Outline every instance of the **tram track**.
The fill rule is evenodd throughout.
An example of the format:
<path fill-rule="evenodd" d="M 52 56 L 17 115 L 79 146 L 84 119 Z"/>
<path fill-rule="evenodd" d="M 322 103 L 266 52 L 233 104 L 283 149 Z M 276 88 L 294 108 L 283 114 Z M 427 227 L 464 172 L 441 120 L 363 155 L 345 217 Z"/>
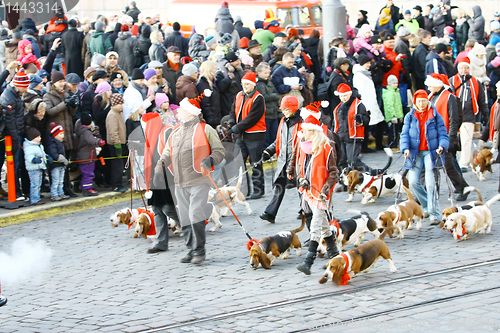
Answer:
<path fill-rule="evenodd" d="M 168 325 L 141 331 L 143 333 L 149 333 L 158 332 L 213 322 L 221 321 L 258 312 L 263 312 L 288 306 L 317 300 L 330 297 L 340 296 L 383 287 L 414 280 L 458 272 L 465 270 L 500 264 L 500 258 L 491 260 L 444 269 L 426 273 L 403 277 L 368 285 L 345 289 L 311 296 L 307 296 L 262 306 L 254 307 L 248 309 L 230 312 Z M 405 306 L 389 310 L 382 311 L 353 318 L 343 321 L 336 321 L 331 323 L 334 324 L 355 320 L 363 320 L 377 317 L 392 312 L 404 311 L 437 303 L 444 302 L 463 297 L 465 297 L 498 289 L 500 289 L 500 285 L 495 287 L 487 288 L 434 299 Z M 305 332 L 317 329 L 315 326 L 311 328 L 307 328 L 292 332 Z"/>

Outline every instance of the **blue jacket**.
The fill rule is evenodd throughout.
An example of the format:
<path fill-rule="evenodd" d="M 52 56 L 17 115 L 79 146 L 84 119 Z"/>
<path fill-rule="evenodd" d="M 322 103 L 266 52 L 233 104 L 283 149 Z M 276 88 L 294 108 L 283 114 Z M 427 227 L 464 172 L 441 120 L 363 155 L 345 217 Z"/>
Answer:
<path fill-rule="evenodd" d="M 53 163 L 49 164 L 49 169 L 52 169 L 58 167 L 64 167 L 64 164 L 57 161 L 60 154 L 61 155 L 65 156 L 65 154 L 64 144 L 58 141 L 53 137 L 50 134 L 47 140 L 47 154 L 53 159 Z"/>
<path fill-rule="evenodd" d="M 400 138 L 400 149 L 403 154 L 406 150 L 410 150 L 410 156 L 405 165 L 406 169 L 412 169 L 419 151 L 420 137 L 420 132 L 419 121 L 413 114 L 418 111 L 416 111 L 414 107 L 405 117 Z M 433 118 L 428 120 L 425 125 L 426 137 L 429 151 L 430 151 L 433 163 L 435 163 L 436 157 L 437 155 L 436 150 L 440 147 L 444 148 L 445 152 L 449 147 L 449 136 L 443 118 L 437 112 L 436 108 L 432 105 L 433 113 Z M 442 166 L 441 160 L 439 161 L 438 166 Z"/>
<path fill-rule="evenodd" d="M 305 82 L 302 75 L 295 66 L 290 69 L 282 65 L 272 74 L 271 80 L 275 86 L 278 93 L 283 94 L 288 94 L 291 90 L 291 86 L 283 84 L 283 79 L 286 77 L 299 77 L 299 84 L 302 85 L 303 89 L 305 88 Z"/>
<path fill-rule="evenodd" d="M 25 158 L 26 171 L 46 170 L 46 161 L 47 161 L 45 152 L 42 144 L 37 144 L 25 138 L 23 146 Z M 33 163 L 32 160 L 36 157 L 41 157 L 41 163 Z"/>
<path fill-rule="evenodd" d="M 425 72 L 426 76 L 427 76 L 433 73 L 442 74 L 448 75 L 448 74 L 444 60 L 439 57 L 434 51 L 431 51 L 427 54 L 426 59 L 426 63 Z"/>

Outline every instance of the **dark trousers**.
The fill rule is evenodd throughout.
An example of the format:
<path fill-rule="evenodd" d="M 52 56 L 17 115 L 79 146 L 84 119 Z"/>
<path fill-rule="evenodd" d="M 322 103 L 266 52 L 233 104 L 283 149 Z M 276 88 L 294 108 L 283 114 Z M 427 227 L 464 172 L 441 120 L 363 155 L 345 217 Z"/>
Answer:
<path fill-rule="evenodd" d="M 156 236 L 154 241 L 153 246 L 162 250 L 168 250 L 169 232 L 167 217 L 171 218 L 180 224 L 174 204 L 164 204 L 162 207 L 153 205 L 152 209 L 155 215 L 155 220 Z"/>
<path fill-rule="evenodd" d="M 80 184 L 82 191 L 86 191 L 92 189 L 93 189 L 93 181 L 95 177 L 94 173 L 95 167 L 95 163 L 91 163 L 83 164 L 79 164 L 79 166 L 82 176 L 81 182 Z"/>
<path fill-rule="evenodd" d="M 252 141 L 237 139 L 236 143 L 241 150 L 244 164 L 249 156 L 250 160 L 250 163 L 253 168 L 252 176 L 251 177 L 253 185 L 253 193 L 258 194 L 265 194 L 264 181 L 264 175 L 262 165 L 260 162 L 256 167 L 253 167 L 253 164 L 259 161 L 261 157 L 264 141 Z M 247 173 L 247 184 L 250 185 L 250 182 Z M 250 186 L 247 187 L 250 189 Z"/>
<path fill-rule="evenodd" d="M 280 119 L 265 119 L 266 125 L 266 138 L 264 142 L 263 149 L 267 148 L 267 147 L 275 141 L 280 121 Z"/>
<path fill-rule="evenodd" d="M 400 121 L 399 119 L 397 124 L 390 122 L 387 123 L 388 131 L 387 130 L 388 135 L 388 139 L 389 147 L 392 148 L 398 148 L 399 146 L 399 137 L 401 132 L 402 124 L 401 119 Z"/>
<path fill-rule="evenodd" d="M 273 196 L 271 200 L 265 210 L 265 214 L 266 213 L 274 217 L 276 217 L 279 208 L 281 204 L 285 194 L 285 189 L 287 182 L 285 168 L 283 168 L 279 176 L 274 183 L 274 191 Z"/>
<path fill-rule="evenodd" d="M 453 160 L 455 159 L 456 161 L 456 157 L 452 153 L 448 152 L 446 152 L 444 158 L 445 156 L 445 167 L 447 174 L 456 190 L 460 191 L 460 193 L 462 193 L 464 188 L 468 186 L 467 182 L 464 179 L 462 175 L 458 170 Z"/>
<path fill-rule="evenodd" d="M 106 160 L 106 164 L 102 165 L 101 161 L 97 160 L 94 164 L 95 164 L 95 171 L 94 169 L 95 179 L 97 184 L 103 184 L 104 182 L 109 183 L 110 181 L 110 170 L 108 160 Z M 101 153 L 97 156 L 100 157 L 106 158 L 110 156 L 109 153 L 109 145 L 104 145 L 102 148 Z"/>
<path fill-rule="evenodd" d="M 122 158 L 115 158 L 107 161 L 106 163 L 109 163 L 109 167 L 111 171 L 110 178 L 110 184 L 112 188 L 115 188 L 123 185 L 123 179 L 124 159 Z M 110 157 L 117 157 L 116 151 L 114 145 L 106 145 L 108 146 L 108 150 L 110 154 Z"/>

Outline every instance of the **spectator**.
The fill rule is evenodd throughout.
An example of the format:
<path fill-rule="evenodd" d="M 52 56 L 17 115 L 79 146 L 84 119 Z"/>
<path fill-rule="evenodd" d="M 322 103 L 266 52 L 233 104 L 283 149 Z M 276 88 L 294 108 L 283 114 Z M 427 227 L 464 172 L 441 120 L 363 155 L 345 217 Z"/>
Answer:
<path fill-rule="evenodd" d="M 364 10 L 359 10 L 358 13 L 358 18 L 357 23 L 355 27 L 359 29 L 360 28 L 365 24 L 368 24 L 369 26 L 369 23 L 367 19 L 367 14 L 368 12 Z"/>
<path fill-rule="evenodd" d="M 421 6 L 419 5 L 418 5 L 413 8 L 413 16 L 416 21 L 417 21 L 419 28 L 424 29 L 425 29 L 425 20 L 423 15 L 422 14 L 423 11 Z"/>
<path fill-rule="evenodd" d="M 34 99 L 43 97 L 43 87 L 44 89 L 43 81 L 38 75 L 34 74 L 30 74 L 29 77 L 29 85 L 27 91 L 22 95 L 22 99 L 25 104 L 25 109 L 29 109 L 30 104 Z"/>
<path fill-rule="evenodd" d="M 71 104 L 75 106 L 76 110 L 72 117 L 74 123 L 81 115 L 81 94 L 79 90 L 78 91 L 78 86 L 81 81 L 80 77 L 74 73 L 69 73 L 66 77 L 66 83 L 68 87 L 68 98 Z"/>
<path fill-rule="evenodd" d="M 270 61 L 272 56 L 277 49 L 281 47 L 285 47 L 287 35 L 281 32 L 277 32 L 279 33 L 276 33 L 274 38 L 273 43 L 269 44 L 267 47 L 266 51 L 263 52 L 263 61 L 268 62 Z"/>
<path fill-rule="evenodd" d="M 253 60 L 253 66 L 249 69 L 254 72 L 256 67 L 257 68 L 259 64 L 263 61 L 263 57 L 261 53 L 261 44 L 256 40 L 250 40 L 248 44 L 248 51 Z"/>
<path fill-rule="evenodd" d="M 93 67 L 100 70 L 105 70 L 106 62 L 106 58 L 104 55 L 97 53 L 95 53 L 92 57 L 91 63 L 91 67 Z"/>
<path fill-rule="evenodd" d="M 109 38 L 113 46 L 114 50 L 116 50 L 115 45 L 115 43 L 117 39 L 120 32 L 121 32 L 122 24 L 118 22 L 115 23 L 113 30 L 109 35 Z M 128 30 L 128 25 L 127 28 Z M 125 23 L 124 25 L 126 25 Z"/>
<path fill-rule="evenodd" d="M 121 74 L 116 72 L 110 76 L 110 81 L 112 89 L 112 93 L 116 93 L 123 94 L 125 90 L 125 88 L 123 84 L 123 79 Z"/>
<path fill-rule="evenodd" d="M 485 45 L 486 43 L 484 38 L 485 34 L 485 20 L 483 16 L 482 17 L 482 12 L 481 7 L 476 5 L 472 7 L 473 13 L 473 18 L 468 18 L 467 22 L 469 26 L 468 39 L 475 39 L 479 43 Z"/>
<path fill-rule="evenodd" d="M 217 69 L 216 78 L 216 83 L 220 94 L 221 114 L 222 117 L 231 113 L 232 111 L 232 105 L 237 94 L 242 90 L 241 81 L 244 74 L 240 59 L 238 57 L 232 50 L 226 54 L 225 58 L 221 59 L 215 63 Z"/>
<path fill-rule="evenodd" d="M 175 46 L 170 46 L 167 51 L 167 60 L 163 64 L 162 74 L 163 76 L 169 84 L 172 92 L 171 100 L 176 100 L 176 83 L 178 79 L 182 74 L 183 65 L 180 61 L 181 50 Z"/>
<path fill-rule="evenodd" d="M 476 43 L 473 48 L 468 54 L 468 57 L 470 61 L 470 75 L 477 79 L 483 86 L 488 86 L 490 80 L 486 73 L 486 49 L 482 44 Z"/>
<path fill-rule="evenodd" d="M 118 56 L 117 52 L 113 51 L 106 53 L 106 63 L 105 68 L 109 77 L 111 74 L 116 73 L 120 73 L 122 76 L 123 82 L 126 87 L 128 86 L 128 76 L 126 72 L 118 65 L 119 56 Z"/>
<path fill-rule="evenodd" d="M 425 6 L 424 10 L 425 30 L 432 34 L 433 30 L 434 27 L 431 12 L 433 7 L 435 7 L 431 4 L 428 4 L 430 5 Z"/>
<path fill-rule="evenodd" d="M 337 58 L 335 61 L 335 67 L 332 73 L 331 83 L 329 84 L 328 91 L 328 99 L 330 104 L 329 109 L 333 110 L 341 103 L 340 99 L 337 94 L 335 94 L 339 85 L 344 83 L 352 87 L 352 78 L 348 72 L 350 64 L 349 60 L 346 58 Z M 329 116 L 332 115 L 330 110 Z"/>
<path fill-rule="evenodd" d="M 190 99 L 194 99 L 198 96 L 198 92 L 196 88 L 196 82 L 199 74 L 198 69 L 194 64 L 190 63 L 183 66 L 182 71 L 183 75 L 178 78 L 176 85 L 176 101 L 178 105 L 182 99 L 186 98 Z"/>
<path fill-rule="evenodd" d="M 108 75 L 106 71 L 102 70 L 96 70 L 92 76 L 92 83 L 90 83 L 87 89 L 83 94 L 81 100 L 81 112 L 83 113 L 85 112 L 91 114 L 93 109 L 93 105 L 95 98 L 95 94 L 96 96 L 95 90 L 99 83 L 104 82 L 102 81 L 107 81 Z"/>
<path fill-rule="evenodd" d="M 23 39 L 29 40 L 31 42 L 32 46 L 33 54 L 38 58 L 42 57 L 41 56 L 40 47 L 38 43 L 40 42 L 38 37 L 38 41 L 37 38 L 33 29 L 29 28 L 30 29 L 26 29 L 24 35 L 23 34 Z"/>
<path fill-rule="evenodd" d="M 142 105 L 144 110 L 148 109 L 151 105 L 155 97 L 154 94 L 147 97 L 147 90 L 144 86 L 144 74 L 140 69 L 136 68 L 133 72 L 132 78 L 132 82 L 126 90 L 123 96 L 124 101 L 123 106 L 117 107 L 123 115 L 123 117 L 128 119 L 131 113 L 138 109 L 134 107 L 138 102 Z"/>
<path fill-rule="evenodd" d="M 37 58 L 33 53 L 33 47 L 30 41 L 29 40 L 23 39 L 18 44 L 18 49 L 19 55 L 17 59 L 16 59 L 20 64 L 24 66 L 24 65 L 32 63 L 36 66 L 38 70 L 41 69 L 40 63 L 39 63 Z"/>
<path fill-rule="evenodd" d="M 450 12 L 450 6 L 444 3 L 440 3 L 432 8 L 432 16 L 435 34 L 438 38 L 442 38 L 444 35 L 444 28 L 449 25 L 452 25 L 453 23 Z"/>
<path fill-rule="evenodd" d="M 430 41 L 432 36 L 430 32 L 423 30 L 419 35 L 421 41 L 413 53 L 412 57 L 413 71 L 413 75 L 415 82 L 415 89 L 425 89 L 425 85 L 424 83 L 425 79 L 426 65 L 426 58 L 430 50 Z"/>
<path fill-rule="evenodd" d="M 227 1 L 223 1 L 221 6 L 218 10 L 215 19 L 215 29 L 217 33 L 215 36 L 217 39 L 227 33 L 231 35 L 232 39 L 231 47 L 237 48 L 239 44 L 240 37 L 234 26 L 234 21 L 231 15 L 229 10 Z"/>
<path fill-rule="evenodd" d="M 181 31 L 180 33 L 181 28 L 180 24 L 178 22 L 174 22 L 172 26 L 173 28 L 173 33 L 165 39 L 164 44 L 165 48 L 167 49 L 171 46 L 175 46 L 179 48 L 181 51 L 181 57 L 188 56 L 189 40 L 182 36 Z"/>
<path fill-rule="evenodd" d="M 411 84 L 412 84 L 410 75 L 412 72 L 412 55 L 410 50 L 409 39 L 411 37 L 410 30 L 405 27 L 398 29 L 394 50 L 398 54 L 403 54 L 403 59 L 402 57 L 401 63 L 404 73 L 400 82 L 399 83 L 399 87 L 401 94 L 403 105 L 406 107 L 409 105 L 408 100 L 407 91 L 410 87 L 411 90 Z M 407 109 L 404 111 L 408 111 Z"/>
<path fill-rule="evenodd" d="M 162 63 L 166 60 L 167 50 L 163 44 L 164 40 L 163 39 L 163 34 L 158 30 L 154 30 L 151 34 L 150 38 L 152 43 L 149 49 L 149 55 L 150 61 L 158 61 Z"/>
<path fill-rule="evenodd" d="M 430 75 L 431 73 L 442 74 L 448 75 L 447 67 L 444 61 L 444 59 L 448 53 L 448 47 L 442 43 L 438 43 L 434 49 L 430 51 L 426 57 L 426 61 L 425 74 Z"/>
<path fill-rule="evenodd" d="M 134 49 L 137 42 L 137 38 L 131 34 L 127 25 L 123 25 L 114 44 L 114 48 L 118 55 L 118 66 L 124 70 L 128 74 L 126 75 L 131 75 L 135 66 Z"/>
<path fill-rule="evenodd" d="M 205 96 L 200 102 L 200 107 L 202 111 L 203 117 L 208 124 L 214 128 L 215 128 L 219 125 L 221 120 L 220 95 L 217 85 L 215 83 L 215 75 L 216 71 L 215 64 L 211 61 L 204 61 L 199 68 L 200 74 L 196 83 L 197 95 L 201 94 L 207 89 L 212 91 L 210 96 Z"/>
<path fill-rule="evenodd" d="M 150 38 L 151 32 L 151 28 L 149 25 L 145 25 L 142 29 L 139 37 L 137 42 L 137 46 L 138 50 L 134 52 L 136 58 L 136 62 L 135 67 L 139 67 L 143 64 L 150 62 L 149 54 L 149 50 L 152 44 Z"/>
<path fill-rule="evenodd" d="M 14 31 L 12 34 L 11 39 L 5 42 L 5 64 L 7 65 L 11 63 L 17 59 L 19 55 L 18 46 L 19 41 L 22 39 L 22 33 L 19 31 Z"/>
<path fill-rule="evenodd" d="M 65 52 L 66 73 L 74 73 L 82 78 L 84 70 L 84 65 L 82 60 L 81 53 L 84 37 L 83 33 L 77 30 L 77 22 L 72 18 L 68 23 L 68 30 L 61 38 L 62 42 L 62 46 Z"/>
<path fill-rule="evenodd" d="M 387 86 L 387 77 L 394 74 L 397 78 L 401 78 L 405 73 L 401 61 L 404 57 L 404 54 L 399 54 L 394 51 L 395 43 L 394 37 L 390 34 L 386 34 L 384 37 L 383 42 L 385 52 L 387 60 L 390 60 L 392 63 L 391 69 L 384 74 L 384 80 L 382 84 L 383 88 Z"/>
<path fill-rule="evenodd" d="M 96 31 L 92 34 L 88 43 L 88 51 L 91 56 L 95 53 L 98 53 L 104 55 L 109 52 L 113 50 L 113 46 L 107 35 L 105 35 L 103 30 L 106 24 L 102 21 L 98 20 L 95 24 Z"/>
<path fill-rule="evenodd" d="M 391 20 L 392 29 L 394 29 L 394 26 L 399 22 L 400 18 L 400 11 L 399 7 L 395 6 L 393 2 L 393 0 L 386 0 L 386 6 L 381 9 L 379 13 L 385 12 L 388 16 L 389 14 L 389 20 Z M 376 30 L 380 31 L 384 29 L 379 29 L 376 28 Z M 379 24 L 382 25 L 384 24 Z"/>
<path fill-rule="evenodd" d="M 420 27 L 418 21 L 414 18 L 412 18 L 412 14 L 408 8 L 404 13 L 404 18 L 401 20 L 395 26 L 395 30 L 398 31 L 398 29 L 402 26 L 407 27 L 411 33 L 416 33 L 417 31 Z"/>
<path fill-rule="evenodd" d="M 301 90 L 305 89 L 305 82 L 302 75 L 294 65 L 295 59 L 294 55 L 290 52 L 283 55 L 283 62 L 281 66 L 272 74 L 271 81 L 275 84 L 276 89 L 282 96 L 289 95 L 297 97 L 299 104 L 299 108 L 301 108 L 304 100 L 300 92 Z"/>
<path fill-rule="evenodd" d="M 326 75 L 330 76 L 335 67 L 335 60 L 338 58 L 347 58 L 346 48 L 348 48 L 348 44 L 346 40 L 342 37 L 334 37 L 330 43 L 330 48 L 327 55 L 326 70 Z"/>
<path fill-rule="evenodd" d="M 383 98 L 385 118 L 388 126 L 388 137 L 389 147 L 394 150 L 398 150 L 399 144 L 399 137 L 404 117 L 402 100 L 398 86 L 398 79 L 394 75 L 390 75 L 387 80 L 388 85 L 383 91 Z"/>
<path fill-rule="evenodd" d="M 164 93 L 157 93 L 155 96 L 156 113 L 157 112 L 159 113 L 163 123 L 165 125 L 175 126 L 179 124 L 179 120 L 177 118 L 177 114 L 170 106 L 168 96 Z"/>
<path fill-rule="evenodd" d="M 456 13 L 457 17 L 455 21 L 456 24 L 455 29 L 455 37 L 457 44 L 458 52 L 462 52 L 465 48 L 465 45 L 467 41 L 468 37 L 469 29 L 469 25 L 467 21 L 467 16 L 465 10 L 459 8 Z"/>
<path fill-rule="evenodd" d="M 25 159 L 26 170 L 28 171 L 30 180 L 30 199 L 32 205 L 41 204 L 40 193 L 44 172 L 46 169 L 47 158 L 44 149 L 44 147 L 41 143 L 41 134 L 37 129 L 28 127 L 26 130 L 26 137 L 23 144 Z"/>
<path fill-rule="evenodd" d="M 273 43 L 275 36 L 271 31 L 263 29 L 263 21 L 257 20 L 254 23 L 254 25 L 256 30 L 252 37 L 252 40 L 257 40 L 261 45 L 261 53 L 264 54 L 271 43 Z"/>
<path fill-rule="evenodd" d="M 96 69 L 92 67 L 90 67 L 85 70 L 83 75 L 84 77 L 84 81 L 79 84 L 78 85 L 78 89 L 80 92 L 80 96 L 82 100 L 84 94 L 85 93 L 92 82 L 92 79 L 93 75 L 96 71 Z M 90 106 L 91 108 L 91 104 L 90 102 Z"/>
<path fill-rule="evenodd" d="M 374 55 L 379 55 L 379 50 L 378 50 L 372 45 L 370 43 L 373 33 L 371 30 L 370 26 L 366 24 L 367 25 L 364 25 L 359 29 L 357 37 L 355 42 L 354 51 L 359 53 L 362 48 L 366 49 L 366 51 L 370 52 Z M 344 43 L 343 46 L 343 50 L 345 50 L 345 47 L 346 43 Z"/>
<path fill-rule="evenodd" d="M 136 3 L 135 1 L 131 1 L 128 8 L 130 8 L 124 13 L 127 15 L 131 17 L 132 17 L 134 23 L 138 22 L 138 15 L 142 12 L 136 7 Z"/>
<path fill-rule="evenodd" d="M 394 20 L 393 22 L 390 12 L 392 11 L 388 8 L 384 8 L 380 13 L 377 21 L 375 26 L 375 30 L 379 31 L 386 30 L 393 30 L 394 28 Z M 392 0 L 388 0 L 386 1 L 391 1 L 392 3 Z M 396 23 L 398 20 L 400 19 L 396 19 Z"/>
<path fill-rule="evenodd" d="M 106 142 L 110 153 L 110 157 L 116 157 L 109 160 L 110 168 L 112 171 L 110 179 L 110 184 L 114 192 L 126 192 L 127 188 L 122 185 L 124 162 L 122 156 L 123 149 L 122 145 L 126 144 L 126 135 L 125 120 L 122 111 L 124 103 L 124 96 L 119 94 L 112 94 L 110 98 L 111 105 L 111 109 L 106 118 L 106 129 L 107 137 Z"/>
<path fill-rule="evenodd" d="M 234 26 L 236 31 L 237 31 L 240 38 L 246 37 L 247 38 L 250 40 L 252 40 L 252 35 L 253 37 L 252 31 L 247 27 L 243 27 L 243 23 L 241 17 L 239 15 L 235 17 L 235 19 Z"/>
<path fill-rule="evenodd" d="M 266 136 L 264 144 L 264 148 L 270 146 L 276 139 L 276 135 L 278 131 L 278 126 L 280 122 L 279 104 L 281 97 L 270 78 L 271 74 L 271 69 L 268 63 L 263 62 L 255 69 L 258 76 L 257 89 L 264 97 L 266 108 L 265 114 L 266 128 Z"/>
<path fill-rule="evenodd" d="M 48 128 L 45 116 L 46 106 L 45 102 L 43 102 L 42 98 L 34 98 L 29 105 L 28 113 L 25 114 L 25 125 L 37 129 L 40 133 L 42 138 L 42 142 L 45 143 L 48 137 Z"/>
<path fill-rule="evenodd" d="M 107 138 L 106 125 L 106 119 L 109 112 L 111 108 L 110 97 L 112 93 L 111 87 L 107 81 L 103 81 L 96 86 L 95 93 L 95 98 L 94 102 L 92 106 L 92 111 L 91 116 L 98 128 L 101 138 Z M 106 155 L 106 149 L 102 152 Z M 87 114 L 86 112 L 81 114 Z"/>
<path fill-rule="evenodd" d="M 205 35 L 206 27 L 198 23 L 195 27 L 195 33 L 192 34 L 189 40 L 188 49 L 189 56 L 193 59 L 201 57 L 206 59 L 211 52 L 207 50 L 207 46 L 205 43 Z"/>
<path fill-rule="evenodd" d="M 129 138 L 133 131 L 137 128 L 141 126 L 141 117 L 145 114 L 145 110 L 142 105 L 138 102 L 136 102 L 132 107 L 133 112 L 129 114 L 128 120 L 127 118 L 125 122 L 126 132 L 126 139 L 129 140 Z"/>
<path fill-rule="evenodd" d="M 65 131 L 63 127 L 54 123 L 50 123 L 50 135 L 47 140 L 47 151 L 52 160 L 49 166 L 51 177 L 51 201 L 59 201 L 70 198 L 64 192 L 65 169 L 69 162 L 66 156 L 65 149 L 63 142 L 65 135 Z"/>

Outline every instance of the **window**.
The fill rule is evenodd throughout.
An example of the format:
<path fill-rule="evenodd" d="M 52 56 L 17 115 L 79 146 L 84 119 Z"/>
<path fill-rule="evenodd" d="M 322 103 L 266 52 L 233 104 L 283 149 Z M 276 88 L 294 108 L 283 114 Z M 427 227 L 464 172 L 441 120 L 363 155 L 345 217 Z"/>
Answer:
<path fill-rule="evenodd" d="M 304 27 L 311 26 L 311 23 L 309 9 L 308 7 L 299 7 L 296 9 L 298 13 L 298 26 L 300 27 Z"/>
<path fill-rule="evenodd" d="M 280 21 L 281 22 L 280 27 L 283 28 L 284 28 L 288 25 L 295 25 L 294 22 L 292 14 L 292 8 L 278 8 L 277 11 L 277 17 Z"/>
<path fill-rule="evenodd" d="M 322 10 L 321 6 L 312 6 L 311 9 L 312 18 L 315 25 L 316 26 L 322 26 Z"/>

